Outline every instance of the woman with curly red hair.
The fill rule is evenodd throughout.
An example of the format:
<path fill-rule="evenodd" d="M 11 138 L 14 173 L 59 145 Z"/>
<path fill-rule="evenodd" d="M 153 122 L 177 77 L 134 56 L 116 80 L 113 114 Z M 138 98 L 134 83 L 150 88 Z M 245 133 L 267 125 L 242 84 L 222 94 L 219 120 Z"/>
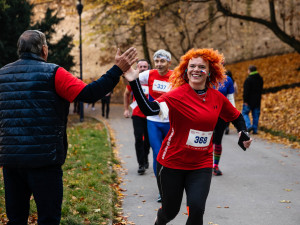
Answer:
<path fill-rule="evenodd" d="M 239 131 L 246 130 L 245 122 L 241 114 L 229 101 L 223 94 L 212 88 L 223 81 L 225 70 L 223 66 L 223 55 L 212 49 L 192 49 L 181 57 L 181 62 L 175 69 L 170 79 L 174 89 L 159 97 L 155 102 L 149 102 L 143 93 L 139 83 L 137 70 L 131 69 L 125 74 L 126 79 L 130 82 L 134 95 L 140 108 L 145 115 L 159 115 L 163 118 L 169 115 L 170 125 L 170 129 L 162 144 L 161 148 L 157 157 L 157 181 L 162 199 L 162 206 L 158 211 L 155 225 L 164 225 L 176 217 L 180 209 L 182 199 L 184 190 L 186 191 L 187 199 L 188 218 L 186 224 L 189 225 L 199 225 L 203 224 L 203 216 L 207 197 L 209 192 L 212 174 L 213 158 L 213 150 L 212 137 L 213 131 L 219 117 L 228 122 L 231 121 Z M 245 148 L 250 147 L 251 140 L 243 142 Z"/>
<path fill-rule="evenodd" d="M 223 55 L 218 53 L 218 51 L 214 51 L 213 49 L 191 49 L 184 55 L 181 58 L 180 64 L 175 68 L 172 75 L 171 75 L 169 80 L 172 84 L 173 89 L 178 87 L 186 83 L 187 79 L 186 74 L 186 70 L 188 66 L 189 61 L 193 58 L 197 58 L 200 57 L 205 61 L 209 62 L 209 67 L 210 73 L 214 75 L 208 78 L 205 83 L 206 88 L 213 88 L 213 84 L 216 88 L 219 84 L 219 83 L 224 81 L 225 75 L 225 69 L 223 66 L 224 59 Z"/>

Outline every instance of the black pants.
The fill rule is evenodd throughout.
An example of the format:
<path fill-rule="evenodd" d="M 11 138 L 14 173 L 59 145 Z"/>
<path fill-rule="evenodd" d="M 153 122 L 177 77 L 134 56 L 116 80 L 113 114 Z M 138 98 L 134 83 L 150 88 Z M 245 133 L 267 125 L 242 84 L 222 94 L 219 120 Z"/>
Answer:
<path fill-rule="evenodd" d="M 218 118 L 218 120 L 214 130 L 213 137 L 213 143 L 219 145 L 222 143 L 222 140 L 225 129 L 229 124 L 230 123 L 226 122 L 220 118 Z"/>
<path fill-rule="evenodd" d="M 139 166 L 144 166 L 147 162 L 148 164 L 148 158 L 150 147 L 149 139 L 148 135 L 147 126 L 147 120 L 146 118 L 142 118 L 138 116 L 132 116 L 133 126 L 134 130 L 135 142 L 135 147 L 137 159 Z"/>
<path fill-rule="evenodd" d="M 203 216 L 205 209 L 206 200 L 209 192 L 211 182 L 212 172 L 212 168 L 206 168 L 195 170 L 184 170 L 172 169 L 164 167 L 161 164 L 157 163 L 157 181 L 160 192 L 162 199 L 162 207 L 158 210 L 157 217 L 157 225 L 163 225 L 174 219 L 180 210 L 180 208 L 184 191 L 185 189 L 187 196 L 187 206 L 189 214 L 188 219 L 186 225 L 203 225 Z"/>
<path fill-rule="evenodd" d="M 74 100 L 74 106 L 73 113 L 75 113 L 79 114 L 80 112 L 80 102 L 76 100 Z"/>
<path fill-rule="evenodd" d="M 105 106 L 106 108 L 106 118 L 109 118 L 110 104 L 110 102 L 111 96 L 106 96 L 101 99 L 102 107 L 102 116 L 105 117 Z"/>
<path fill-rule="evenodd" d="M 59 225 L 61 217 L 61 208 L 63 196 L 63 186 L 62 177 L 63 173 L 60 166 L 52 166 L 50 167 L 31 169 L 24 168 L 20 169 L 3 167 L 3 172 L 5 191 L 6 212 L 9 220 L 8 225 L 27 225 L 28 217 L 29 216 L 30 200 L 31 195 L 33 194 L 38 213 L 38 225 Z"/>

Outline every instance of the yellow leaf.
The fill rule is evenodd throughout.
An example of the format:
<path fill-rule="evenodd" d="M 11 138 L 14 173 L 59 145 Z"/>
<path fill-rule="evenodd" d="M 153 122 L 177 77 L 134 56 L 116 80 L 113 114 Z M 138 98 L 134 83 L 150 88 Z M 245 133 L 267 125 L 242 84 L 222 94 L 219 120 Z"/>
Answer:
<path fill-rule="evenodd" d="M 289 200 L 282 200 L 279 202 L 284 203 L 291 203 L 291 201 Z"/>

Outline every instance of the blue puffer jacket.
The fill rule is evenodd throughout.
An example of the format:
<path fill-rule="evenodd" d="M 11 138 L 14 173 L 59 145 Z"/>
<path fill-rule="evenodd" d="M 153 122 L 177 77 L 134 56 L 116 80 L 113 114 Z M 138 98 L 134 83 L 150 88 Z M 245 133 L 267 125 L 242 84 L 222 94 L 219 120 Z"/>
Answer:
<path fill-rule="evenodd" d="M 56 95 L 54 78 L 58 65 L 47 63 L 37 55 L 29 53 L 23 53 L 19 60 L 7 65 L 0 69 L 0 166 L 4 166 L 22 168 L 35 168 L 54 165 L 61 165 L 64 163 L 67 151 L 67 140 L 66 131 L 67 117 L 69 110 L 69 102 Z"/>

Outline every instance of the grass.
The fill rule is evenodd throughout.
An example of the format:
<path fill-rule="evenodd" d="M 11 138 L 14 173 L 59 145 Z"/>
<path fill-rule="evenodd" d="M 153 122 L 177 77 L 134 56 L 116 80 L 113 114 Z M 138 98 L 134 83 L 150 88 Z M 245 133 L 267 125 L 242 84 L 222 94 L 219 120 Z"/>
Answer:
<path fill-rule="evenodd" d="M 62 216 L 61 225 L 104 224 L 109 224 L 112 219 L 118 214 L 114 206 L 118 197 L 114 189 L 117 177 L 116 172 L 112 169 L 118 161 L 114 159 L 107 133 L 108 132 L 102 124 L 93 119 L 85 118 L 85 122 L 81 123 L 74 123 L 74 118 L 70 117 L 70 121 L 68 129 L 68 134 L 69 148 L 66 162 L 63 167 L 64 174 L 63 178 L 64 186 L 64 195 L 62 209 Z M 0 188 L 0 216 L 5 218 L 4 197 L 3 185 Z M 36 209 L 33 198 L 31 201 L 31 213 L 30 224 L 36 224 Z M 79 121 L 76 116 L 76 121 Z"/>
<path fill-rule="evenodd" d="M 300 144 L 300 139 L 295 136 L 286 134 L 285 132 L 271 129 L 263 126 L 260 126 L 259 129 L 267 133 L 269 133 L 274 136 L 277 136 L 288 139 L 290 141 L 295 142 L 299 142 Z"/>

